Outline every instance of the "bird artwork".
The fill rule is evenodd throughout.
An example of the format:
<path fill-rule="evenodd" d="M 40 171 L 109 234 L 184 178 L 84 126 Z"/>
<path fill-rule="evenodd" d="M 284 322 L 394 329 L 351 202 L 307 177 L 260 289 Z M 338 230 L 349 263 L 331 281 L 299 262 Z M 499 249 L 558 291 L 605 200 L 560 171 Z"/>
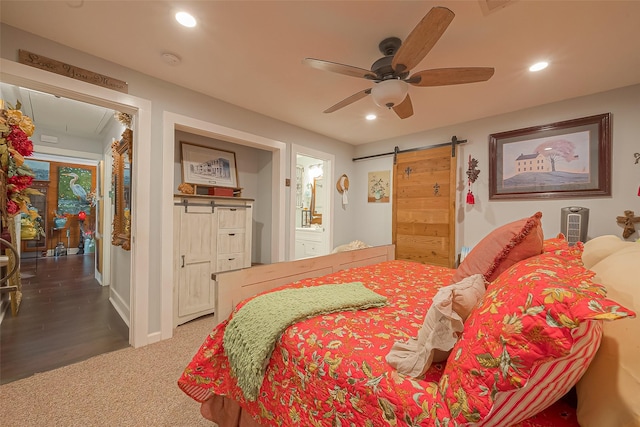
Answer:
<path fill-rule="evenodd" d="M 87 202 L 87 191 L 79 184 L 77 182 L 79 178 L 78 174 L 74 173 L 64 173 L 63 176 L 68 176 L 72 178 L 69 182 L 69 186 L 74 196 L 78 198 L 78 200 L 83 202 Z"/>
<path fill-rule="evenodd" d="M 88 168 L 65 166 L 58 167 L 58 188 L 57 209 L 60 213 L 70 215 L 78 215 L 81 210 L 90 216 L 92 204 L 95 200 L 95 194 L 92 190 L 94 179 L 94 171 Z"/>

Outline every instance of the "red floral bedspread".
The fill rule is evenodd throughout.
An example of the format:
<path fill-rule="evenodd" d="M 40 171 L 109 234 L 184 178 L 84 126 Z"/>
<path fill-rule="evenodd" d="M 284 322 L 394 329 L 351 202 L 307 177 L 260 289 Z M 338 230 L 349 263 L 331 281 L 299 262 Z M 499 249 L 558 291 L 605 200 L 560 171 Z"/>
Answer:
<path fill-rule="evenodd" d="M 294 324 L 285 331 L 273 352 L 258 399 L 254 401 L 245 400 L 231 373 L 222 345 L 226 320 L 213 330 L 187 367 L 178 382 L 179 388 L 196 400 L 204 402 L 212 393 L 234 398 L 264 426 L 389 426 L 438 425 L 434 415 L 442 403 L 437 391 L 444 364 L 435 364 L 428 370 L 424 379 L 418 380 L 400 375 L 386 362 L 385 357 L 394 342 L 416 336 L 437 289 L 449 283 L 454 270 L 405 261 L 395 260 L 369 266 L 347 270 L 320 278 L 303 280 L 287 286 L 298 287 L 359 281 L 372 290 L 387 297 L 388 303 L 385 307 L 353 312 L 342 312 L 316 317 Z M 563 426 L 577 426 L 573 409 L 559 402 L 535 417 L 520 424 L 524 427 Z"/>

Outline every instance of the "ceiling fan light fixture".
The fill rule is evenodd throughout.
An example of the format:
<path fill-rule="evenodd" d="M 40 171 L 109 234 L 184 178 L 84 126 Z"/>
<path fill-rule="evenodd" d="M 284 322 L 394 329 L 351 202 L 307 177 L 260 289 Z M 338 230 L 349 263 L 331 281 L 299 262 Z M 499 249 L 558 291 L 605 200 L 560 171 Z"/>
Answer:
<path fill-rule="evenodd" d="M 391 108 L 401 103 L 405 99 L 408 92 L 408 86 L 406 82 L 398 79 L 388 79 L 390 80 L 385 80 L 375 85 L 371 90 L 371 94 L 376 105 L 387 108 Z"/>

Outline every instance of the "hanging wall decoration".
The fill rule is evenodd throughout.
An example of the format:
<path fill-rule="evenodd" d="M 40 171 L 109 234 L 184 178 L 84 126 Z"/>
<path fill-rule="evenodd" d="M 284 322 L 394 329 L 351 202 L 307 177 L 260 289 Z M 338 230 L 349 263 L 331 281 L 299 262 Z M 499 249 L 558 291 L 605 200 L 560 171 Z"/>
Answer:
<path fill-rule="evenodd" d="M 385 171 L 369 172 L 368 175 L 368 203 L 389 203 L 390 199 L 390 170 Z"/>
<path fill-rule="evenodd" d="M 58 204 L 57 209 L 59 213 L 75 215 L 82 211 L 90 214 L 91 208 L 91 201 L 89 197 L 92 186 L 92 171 L 88 169 L 73 167 L 59 167 L 58 174 Z"/>
<path fill-rule="evenodd" d="M 635 216 L 633 211 L 629 210 L 624 210 L 624 216 L 618 216 L 616 219 L 618 224 L 623 227 L 623 232 L 622 236 L 626 239 L 629 238 L 632 234 L 636 232 L 635 224 L 640 224 L 640 217 Z"/>
<path fill-rule="evenodd" d="M 337 191 L 342 195 L 342 203 L 343 207 L 347 205 L 348 203 L 349 178 L 346 174 L 342 174 L 338 180 L 336 184 Z"/>
<path fill-rule="evenodd" d="M 467 204 L 471 205 L 475 204 L 475 198 L 471 188 L 471 184 L 472 184 L 477 180 L 480 170 L 477 168 L 478 164 L 478 159 L 472 158 L 469 154 L 468 169 L 466 172 L 468 179 L 468 191 L 466 199 Z"/>

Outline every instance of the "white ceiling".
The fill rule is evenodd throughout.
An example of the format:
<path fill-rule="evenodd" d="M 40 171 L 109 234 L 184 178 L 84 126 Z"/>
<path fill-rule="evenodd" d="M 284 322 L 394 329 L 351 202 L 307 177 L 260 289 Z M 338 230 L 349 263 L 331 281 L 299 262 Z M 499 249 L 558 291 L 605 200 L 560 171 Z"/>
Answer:
<path fill-rule="evenodd" d="M 263 114 L 355 145 L 404 135 L 625 86 L 640 83 L 640 1 L 481 1 L 164 1 L 1 1 L 0 18 L 2 22 L 141 72 Z M 449 67 L 495 67 L 496 73 L 488 82 L 442 87 L 410 87 L 415 115 L 402 121 L 392 112 L 375 106 L 370 96 L 328 115 L 322 111 L 343 99 L 372 85 L 370 81 L 314 69 L 301 64 L 306 56 L 368 69 L 381 56 L 377 44 L 389 35 L 404 38 L 433 6 L 448 6 L 457 16 L 434 48 L 414 70 Z M 179 8 L 194 14 L 200 24 L 194 29 L 181 28 L 172 17 Z M 547 70 L 534 74 L 527 71 L 528 65 L 543 58 L 551 63 Z M 165 51 L 182 58 L 179 65 L 169 65 L 161 59 Z M 363 117 L 372 111 L 378 114 L 379 120 L 367 123 Z M 487 11 L 487 5 L 507 5 Z"/>
<path fill-rule="evenodd" d="M 13 105 L 18 99 L 22 103 L 21 111 L 32 119 L 38 131 L 43 134 L 51 133 L 58 134 L 68 134 L 83 138 L 98 139 L 104 136 L 103 131 L 111 121 L 115 121 L 113 110 L 81 102 L 11 85 L 0 83 L 0 97 Z"/>

